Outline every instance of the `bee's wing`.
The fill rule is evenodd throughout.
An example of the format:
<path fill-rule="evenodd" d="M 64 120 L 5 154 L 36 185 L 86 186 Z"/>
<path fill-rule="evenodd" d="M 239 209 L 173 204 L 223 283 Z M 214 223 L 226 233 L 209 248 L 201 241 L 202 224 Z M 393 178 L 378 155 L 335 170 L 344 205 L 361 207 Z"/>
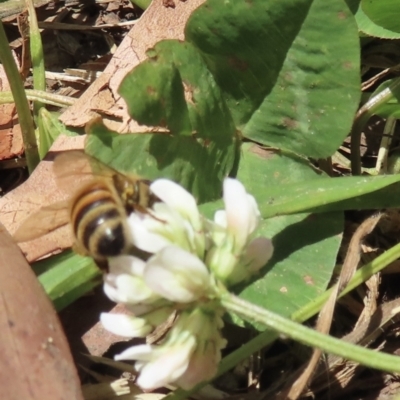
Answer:
<path fill-rule="evenodd" d="M 21 224 L 13 236 L 17 242 L 26 242 L 42 236 L 62 226 L 66 225 L 69 221 L 69 211 L 68 207 L 69 203 L 68 201 L 63 201 L 41 208 L 39 211 L 32 214 Z"/>
<path fill-rule="evenodd" d="M 84 151 L 76 150 L 61 152 L 54 160 L 53 169 L 59 186 L 64 189 L 71 191 L 71 189 L 76 190 L 82 185 L 93 179 L 93 176 L 97 176 L 110 179 L 116 175 L 124 176 L 112 168 L 104 164 L 98 160 L 88 155 Z"/>

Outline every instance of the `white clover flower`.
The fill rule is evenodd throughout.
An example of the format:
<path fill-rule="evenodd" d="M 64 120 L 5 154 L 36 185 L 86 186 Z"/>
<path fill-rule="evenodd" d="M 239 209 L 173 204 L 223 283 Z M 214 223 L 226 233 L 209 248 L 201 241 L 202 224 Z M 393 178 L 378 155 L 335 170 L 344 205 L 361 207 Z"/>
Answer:
<path fill-rule="evenodd" d="M 221 355 L 221 349 L 226 346 L 226 341 L 221 337 L 220 330 L 223 324 L 219 314 L 198 308 L 192 311 L 182 313 L 168 334 L 164 343 L 160 345 L 145 345 L 133 346 L 115 357 L 116 360 L 136 360 L 135 367 L 140 373 L 136 383 L 143 389 L 151 390 L 173 383 L 188 389 L 205 380 L 211 378 L 216 374 Z"/>
<path fill-rule="evenodd" d="M 159 295 L 173 302 L 180 303 L 188 303 L 197 300 L 206 294 L 211 285 L 211 278 L 208 269 L 200 259 L 192 254 L 176 246 L 169 246 L 164 248 L 148 260 L 144 274 L 144 279 L 149 288 Z"/>
<path fill-rule="evenodd" d="M 234 250 L 241 251 L 248 241 L 248 237 L 254 232 L 257 227 L 260 220 L 260 213 L 254 197 L 248 194 L 243 186 L 238 180 L 230 178 L 225 178 L 223 185 L 223 198 L 226 210 L 218 211 L 215 216 L 215 222 L 225 228 L 231 235 L 234 240 Z"/>
<path fill-rule="evenodd" d="M 173 309 L 169 307 L 160 307 L 160 308 L 153 310 L 141 314 L 141 317 L 133 315 L 110 313 L 101 313 L 100 320 L 104 328 L 113 333 L 120 336 L 125 337 L 138 338 L 147 336 L 151 332 L 158 326 L 165 321 L 166 321 L 173 311 Z"/>
<path fill-rule="evenodd" d="M 136 382 L 138 386 L 145 390 L 153 390 L 165 386 L 174 382 L 184 373 L 188 367 L 190 357 L 195 348 L 195 337 L 189 337 L 186 341 L 182 341 L 182 343 L 173 345 L 168 344 L 164 346 L 142 345 L 134 346 L 115 357 L 115 360 L 136 360 L 135 367 L 140 374 Z"/>
<path fill-rule="evenodd" d="M 192 195 L 181 186 L 172 181 L 165 179 L 159 179 L 151 184 L 150 189 L 157 197 L 172 208 L 178 211 L 181 216 L 189 222 L 195 231 L 202 231 L 203 227 L 203 221 L 197 207 L 196 201 Z"/>
<path fill-rule="evenodd" d="M 219 363 L 221 359 L 221 350 L 226 347 L 227 341 L 221 335 L 221 330 L 223 326 L 223 322 L 221 316 L 223 310 L 214 310 L 214 313 L 208 313 L 198 309 L 192 313 L 189 327 L 197 338 L 196 347 L 190 358 L 188 366 L 184 373 L 176 380 L 176 384 L 186 390 L 189 390 L 201 382 L 212 379 L 216 375 Z"/>
<path fill-rule="evenodd" d="M 160 296 L 153 291 L 151 289 L 145 282 L 143 277 L 146 263 L 138 258 L 127 255 L 122 255 L 109 260 L 109 273 L 106 275 L 104 285 L 104 290 L 107 296 L 113 301 L 125 304 L 150 304 L 161 298 Z"/>
<path fill-rule="evenodd" d="M 249 242 L 242 257 L 242 262 L 245 267 L 252 273 L 256 272 L 268 262 L 272 256 L 273 252 L 273 246 L 271 240 L 267 238 L 263 237 L 258 237 Z"/>
<path fill-rule="evenodd" d="M 260 214 L 254 197 L 248 194 L 242 184 L 237 180 L 230 178 L 226 178 L 224 182 L 224 192 L 223 197 L 225 206 L 225 210 L 216 211 L 214 219 L 215 224 L 212 230 L 211 235 L 215 245 L 208 253 L 206 263 L 214 274 L 225 283 L 229 285 L 233 285 L 238 283 L 247 279 L 265 265 L 272 255 L 273 249 L 272 243 L 270 239 L 262 237 L 251 239 L 260 221 Z"/>
<path fill-rule="evenodd" d="M 152 253 L 158 252 L 163 248 L 169 245 L 176 245 L 200 257 L 203 257 L 205 248 L 205 240 L 203 228 L 203 219 L 198 210 L 194 197 L 179 185 L 171 181 L 164 179 L 159 179 L 151 184 L 150 189 L 162 202 L 158 202 L 154 204 L 150 213 L 142 213 L 138 212 L 132 213 L 128 219 L 128 223 L 131 228 L 133 240 L 133 244 L 140 249 Z"/>
<path fill-rule="evenodd" d="M 146 319 L 142 318 L 135 318 L 135 317 L 122 314 L 101 313 L 100 320 L 104 328 L 116 335 L 133 338 L 138 337 L 145 337 L 155 328 L 147 323 Z"/>
<path fill-rule="evenodd" d="M 235 179 L 228 178 L 223 182 L 225 209 L 216 212 L 214 221 L 207 220 L 200 214 L 193 196 L 174 182 L 163 179 L 155 181 L 151 186 L 153 193 L 161 200 L 145 213 L 135 212 L 129 216 L 128 221 L 132 234 L 134 246 L 152 254 L 147 261 L 128 255 L 110 258 L 110 272 L 105 279 L 104 291 L 112 300 L 125 304 L 132 315 L 102 314 L 101 320 L 105 328 L 116 334 L 131 337 L 144 337 L 157 326 L 167 320 L 173 311 L 178 311 L 178 316 L 163 341 L 156 345 L 133 346 L 117 356 L 118 360 L 136 360 L 135 367 L 139 373 L 137 382 L 143 389 L 150 390 L 173 383 L 188 390 L 202 381 L 210 379 L 216 374 L 221 355 L 221 350 L 227 344 L 221 335 L 223 310 L 218 301 L 220 286 L 233 285 L 246 280 L 264 266 L 272 256 L 273 248 L 271 241 L 264 237 L 254 237 L 260 220 L 260 213 L 254 198 L 247 193 L 243 185 Z"/>

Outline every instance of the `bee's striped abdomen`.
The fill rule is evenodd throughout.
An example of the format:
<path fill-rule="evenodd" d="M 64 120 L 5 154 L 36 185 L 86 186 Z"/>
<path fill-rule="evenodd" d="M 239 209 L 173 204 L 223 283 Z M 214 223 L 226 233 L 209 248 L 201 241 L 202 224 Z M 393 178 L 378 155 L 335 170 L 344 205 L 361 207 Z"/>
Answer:
<path fill-rule="evenodd" d="M 112 188 L 104 182 L 94 180 L 93 184 L 86 187 L 76 196 L 71 208 L 71 219 L 73 227 L 73 231 L 77 241 L 84 249 L 89 254 L 95 258 L 100 259 L 121 254 L 125 251 L 128 245 L 125 224 L 126 214 L 122 205 L 118 203 L 119 197 L 115 195 Z"/>

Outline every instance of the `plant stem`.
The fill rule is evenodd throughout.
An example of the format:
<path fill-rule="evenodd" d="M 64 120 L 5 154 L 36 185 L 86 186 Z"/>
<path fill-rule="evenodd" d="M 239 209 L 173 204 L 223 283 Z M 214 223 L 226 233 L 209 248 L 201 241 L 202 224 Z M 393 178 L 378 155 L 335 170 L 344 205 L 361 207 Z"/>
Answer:
<path fill-rule="evenodd" d="M 45 104 L 51 105 L 59 107 L 64 107 L 73 105 L 76 99 L 71 97 L 59 95 L 47 92 L 29 89 L 26 89 L 25 92 L 28 100 L 33 101 L 37 100 Z M 14 103 L 14 99 L 11 91 L 4 91 L 0 93 L 0 104 L 7 104 Z"/>
<path fill-rule="evenodd" d="M 35 9 L 34 7 L 33 0 L 25 0 L 29 15 L 30 41 L 30 48 L 32 63 L 33 85 L 35 90 L 45 91 L 46 89 L 45 71 L 44 62 L 44 56 L 42 42 Z M 34 114 L 37 119 L 39 110 L 44 105 L 39 101 L 34 101 Z"/>
<path fill-rule="evenodd" d="M 39 158 L 38 149 L 35 136 L 33 119 L 31 113 L 24 89 L 22 81 L 15 63 L 10 49 L 8 45 L 8 40 L 6 36 L 2 22 L 0 21 L 0 59 L 2 63 L 13 94 L 18 116 L 25 148 L 25 154 L 29 173 L 31 173 L 39 162 Z"/>
<path fill-rule="evenodd" d="M 361 107 L 356 116 L 353 126 L 351 136 L 351 157 L 352 175 L 361 175 L 361 166 L 360 147 L 362 130 L 369 119 L 377 110 L 380 106 L 386 103 L 394 97 L 394 93 L 400 86 L 400 77 L 393 80 L 389 86 L 373 97 Z"/>
<path fill-rule="evenodd" d="M 247 320 L 258 322 L 275 331 L 299 342 L 322 350 L 331 354 L 377 369 L 389 372 L 395 372 L 400 373 L 400 357 L 364 348 L 319 332 L 270 311 L 249 303 L 230 293 L 226 292 L 221 299 L 221 304 L 228 310 L 234 312 Z"/>

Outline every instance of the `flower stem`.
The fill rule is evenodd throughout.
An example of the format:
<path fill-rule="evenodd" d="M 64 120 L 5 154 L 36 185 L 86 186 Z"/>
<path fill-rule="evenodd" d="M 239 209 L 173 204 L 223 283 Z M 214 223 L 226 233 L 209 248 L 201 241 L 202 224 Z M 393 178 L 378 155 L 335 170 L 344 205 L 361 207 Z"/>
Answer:
<path fill-rule="evenodd" d="M 245 319 L 261 323 L 267 327 L 301 343 L 320 349 L 324 351 L 369 367 L 389 372 L 400 372 L 400 357 L 364 348 L 321 333 L 279 315 L 271 311 L 262 308 L 247 302 L 226 291 L 221 298 L 221 304 L 228 310 L 236 313 Z"/>

